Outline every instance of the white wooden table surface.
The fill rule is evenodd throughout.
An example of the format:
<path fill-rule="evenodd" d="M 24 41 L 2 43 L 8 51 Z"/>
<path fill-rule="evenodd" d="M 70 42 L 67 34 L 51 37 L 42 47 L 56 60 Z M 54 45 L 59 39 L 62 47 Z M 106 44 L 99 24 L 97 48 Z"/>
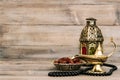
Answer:
<path fill-rule="evenodd" d="M 64 77 L 50 77 L 48 76 L 48 72 L 53 71 L 55 71 L 55 66 L 54 68 L 53 62 L 54 58 L 44 58 L 39 59 L 35 58 L 29 59 L 30 58 L 26 59 L 1 59 L 0 64 L 0 80 L 120 80 L 120 68 L 119 53 L 116 53 L 116 54 L 112 56 L 112 57 L 108 59 L 107 63 L 113 64 L 117 66 L 118 68 L 118 70 L 114 72 L 111 76 L 96 76 L 80 75 L 76 76 Z M 57 56 L 63 55 L 61 56 L 65 56 L 65 54 L 61 54 Z M 45 56 L 49 55 L 48 56 L 48 57 L 51 55 L 50 54 L 44 55 Z M 73 55 L 75 54 L 70 54 Z M 104 69 L 106 69 L 105 67 Z"/>

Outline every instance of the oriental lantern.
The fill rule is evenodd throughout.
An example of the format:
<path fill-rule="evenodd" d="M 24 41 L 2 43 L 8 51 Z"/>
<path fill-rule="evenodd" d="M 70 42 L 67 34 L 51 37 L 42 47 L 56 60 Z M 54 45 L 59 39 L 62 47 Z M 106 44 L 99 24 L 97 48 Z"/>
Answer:
<path fill-rule="evenodd" d="M 96 19 L 92 18 L 87 18 L 86 21 L 86 25 L 83 29 L 81 33 L 79 41 L 80 41 L 80 54 L 83 55 L 94 55 L 95 52 L 97 47 L 98 47 L 98 43 L 100 43 L 102 48 L 104 48 L 102 46 L 104 39 L 100 29 L 97 27 L 96 23 Z"/>

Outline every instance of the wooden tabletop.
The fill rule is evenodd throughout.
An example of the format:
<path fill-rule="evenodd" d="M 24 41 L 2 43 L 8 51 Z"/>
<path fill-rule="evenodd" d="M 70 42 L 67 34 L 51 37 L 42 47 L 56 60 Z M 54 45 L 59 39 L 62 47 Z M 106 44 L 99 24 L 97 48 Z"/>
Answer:
<path fill-rule="evenodd" d="M 96 76 L 80 75 L 76 76 L 62 77 L 50 77 L 48 76 L 48 72 L 52 71 L 56 71 L 56 70 L 53 64 L 53 60 L 54 60 L 56 59 L 52 57 L 48 58 L 32 58 L 15 59 L 16 58 L 11 59 L 7 58 L 7 59 L 2 58 L 0 62 L 0 80 L 62 80 L 60 79 L 65 80 L 94 80 L 92 79 L 97 80 L 119 80 L 120 76 L 119 77 L 120 71 L 120 67 L 119 54 L 117 53 L 115 54 L 110 58 L 108 60 L 106 63 L 108 63 L 116 65 L 118 67 L 118 71 L 117 69 L 111 76 Z M 102 67 L 106 70 L 110 69 L 108 68 Z M 62 55 L 63 57 L 64 55 L 64 54 L 61 54 L 59 55 L 58 56 Z M 47 54 L 49 57 L 50 55 L 51 54 Z M 44 55 L 45 56 L 47 55 L 46 54 Z M 75 54 L 70 54 L 73 55 Z M 43 55 L 41 56 L 43 57 Z"/>

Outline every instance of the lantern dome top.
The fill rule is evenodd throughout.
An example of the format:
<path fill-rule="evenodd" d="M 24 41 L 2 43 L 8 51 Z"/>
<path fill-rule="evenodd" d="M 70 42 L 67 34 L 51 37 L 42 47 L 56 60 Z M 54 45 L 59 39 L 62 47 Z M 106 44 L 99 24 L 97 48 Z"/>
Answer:
<path fill-rule="evenodd" d="M 86 18 L 86 20 L 92 20 L 96 21 L 97 19 L 90 17 L 92 18 Z"/>
<path fill-rule="evenodd" d="M 102 42 L 104 41 L 104 39 L 100 29 L 97 27 L 96 23 L 96 19 L 92 18 L 88 18 L 86 19 L 87 21 L 87 26 L 86 24 L 85 29 L 84 27 L 81 33 L 80 39 L 80 43 L 82 41 L 89 41 Z"/>

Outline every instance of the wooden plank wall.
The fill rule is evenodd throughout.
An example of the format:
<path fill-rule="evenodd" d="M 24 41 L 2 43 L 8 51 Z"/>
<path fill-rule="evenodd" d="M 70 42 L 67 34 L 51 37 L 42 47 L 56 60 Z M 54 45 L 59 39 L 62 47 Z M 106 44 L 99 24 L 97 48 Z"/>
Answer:
<path fill-rule="evenodd" d="M 54 56 L 51 56 L 52 59 L 54 57 L 60 57 L 62 53 L 70 56 L 78 53 L 79 43 L 79 38 L 81 31 L 85 25 L 85 19 L 89 17 L 93 17 L 97 19 L 97 24 L 102 31 L 105 39 L 105 44 L 106 46 L 109 41 L 110 37 L 113 37 L 118 46 L 118 50 L 117 50 L 119 53 L 120 39 L 119 35 L 120 33 L 120 0 L 0 0 L 0 47 L 1 45 L 0 52 L 0 56 L 6 58 L 32 58 L 50 58 L 47 54 L 52 55 L 54 52 Z"/>
<path fill-rule="evenodd" d="M 120 54 L 119 56 L 120 48 L 120 0 L 0 0 L 0 80 L 43 80 L 41 79 L 48 80 L 54 80 L 58 79 L 66 80 L 68 79 L 73 80 L 71 79 L 79 80 L 83 80 L 87 79 L 92 80 L 96 79 L 97 80 L 108 80 L 106 79 L 116 80 L 116 78 L 119 78 L 120 70 L 119 71 L 120 65 Z M 109 57 L 108 63 L 115 64 L 118 68 L 118 70 L 111 76 L 107 77 L 85 76 L 81 75 L 77 77 L 60 77 L 56 78 L 47 76 L 49 71 L 55 71 L 54 66 L 52 62 L 55 58 L 59 58 L 65 56 L 72 56 L 79 53 L 79 39 L 81 31 L 85 25 L 85 19 L 89 17 L 93 17 L 97 19 L 97 24 L 102 31 L 103 34 L 105 39 L 104 44 L 104 54 L 111 52 L 112 50 L 111 44 L 109 43 L 110 39 L 110 37 L 113 37 L 117 45 L 117 49 L 114 55 L 110 58 Z"/>

